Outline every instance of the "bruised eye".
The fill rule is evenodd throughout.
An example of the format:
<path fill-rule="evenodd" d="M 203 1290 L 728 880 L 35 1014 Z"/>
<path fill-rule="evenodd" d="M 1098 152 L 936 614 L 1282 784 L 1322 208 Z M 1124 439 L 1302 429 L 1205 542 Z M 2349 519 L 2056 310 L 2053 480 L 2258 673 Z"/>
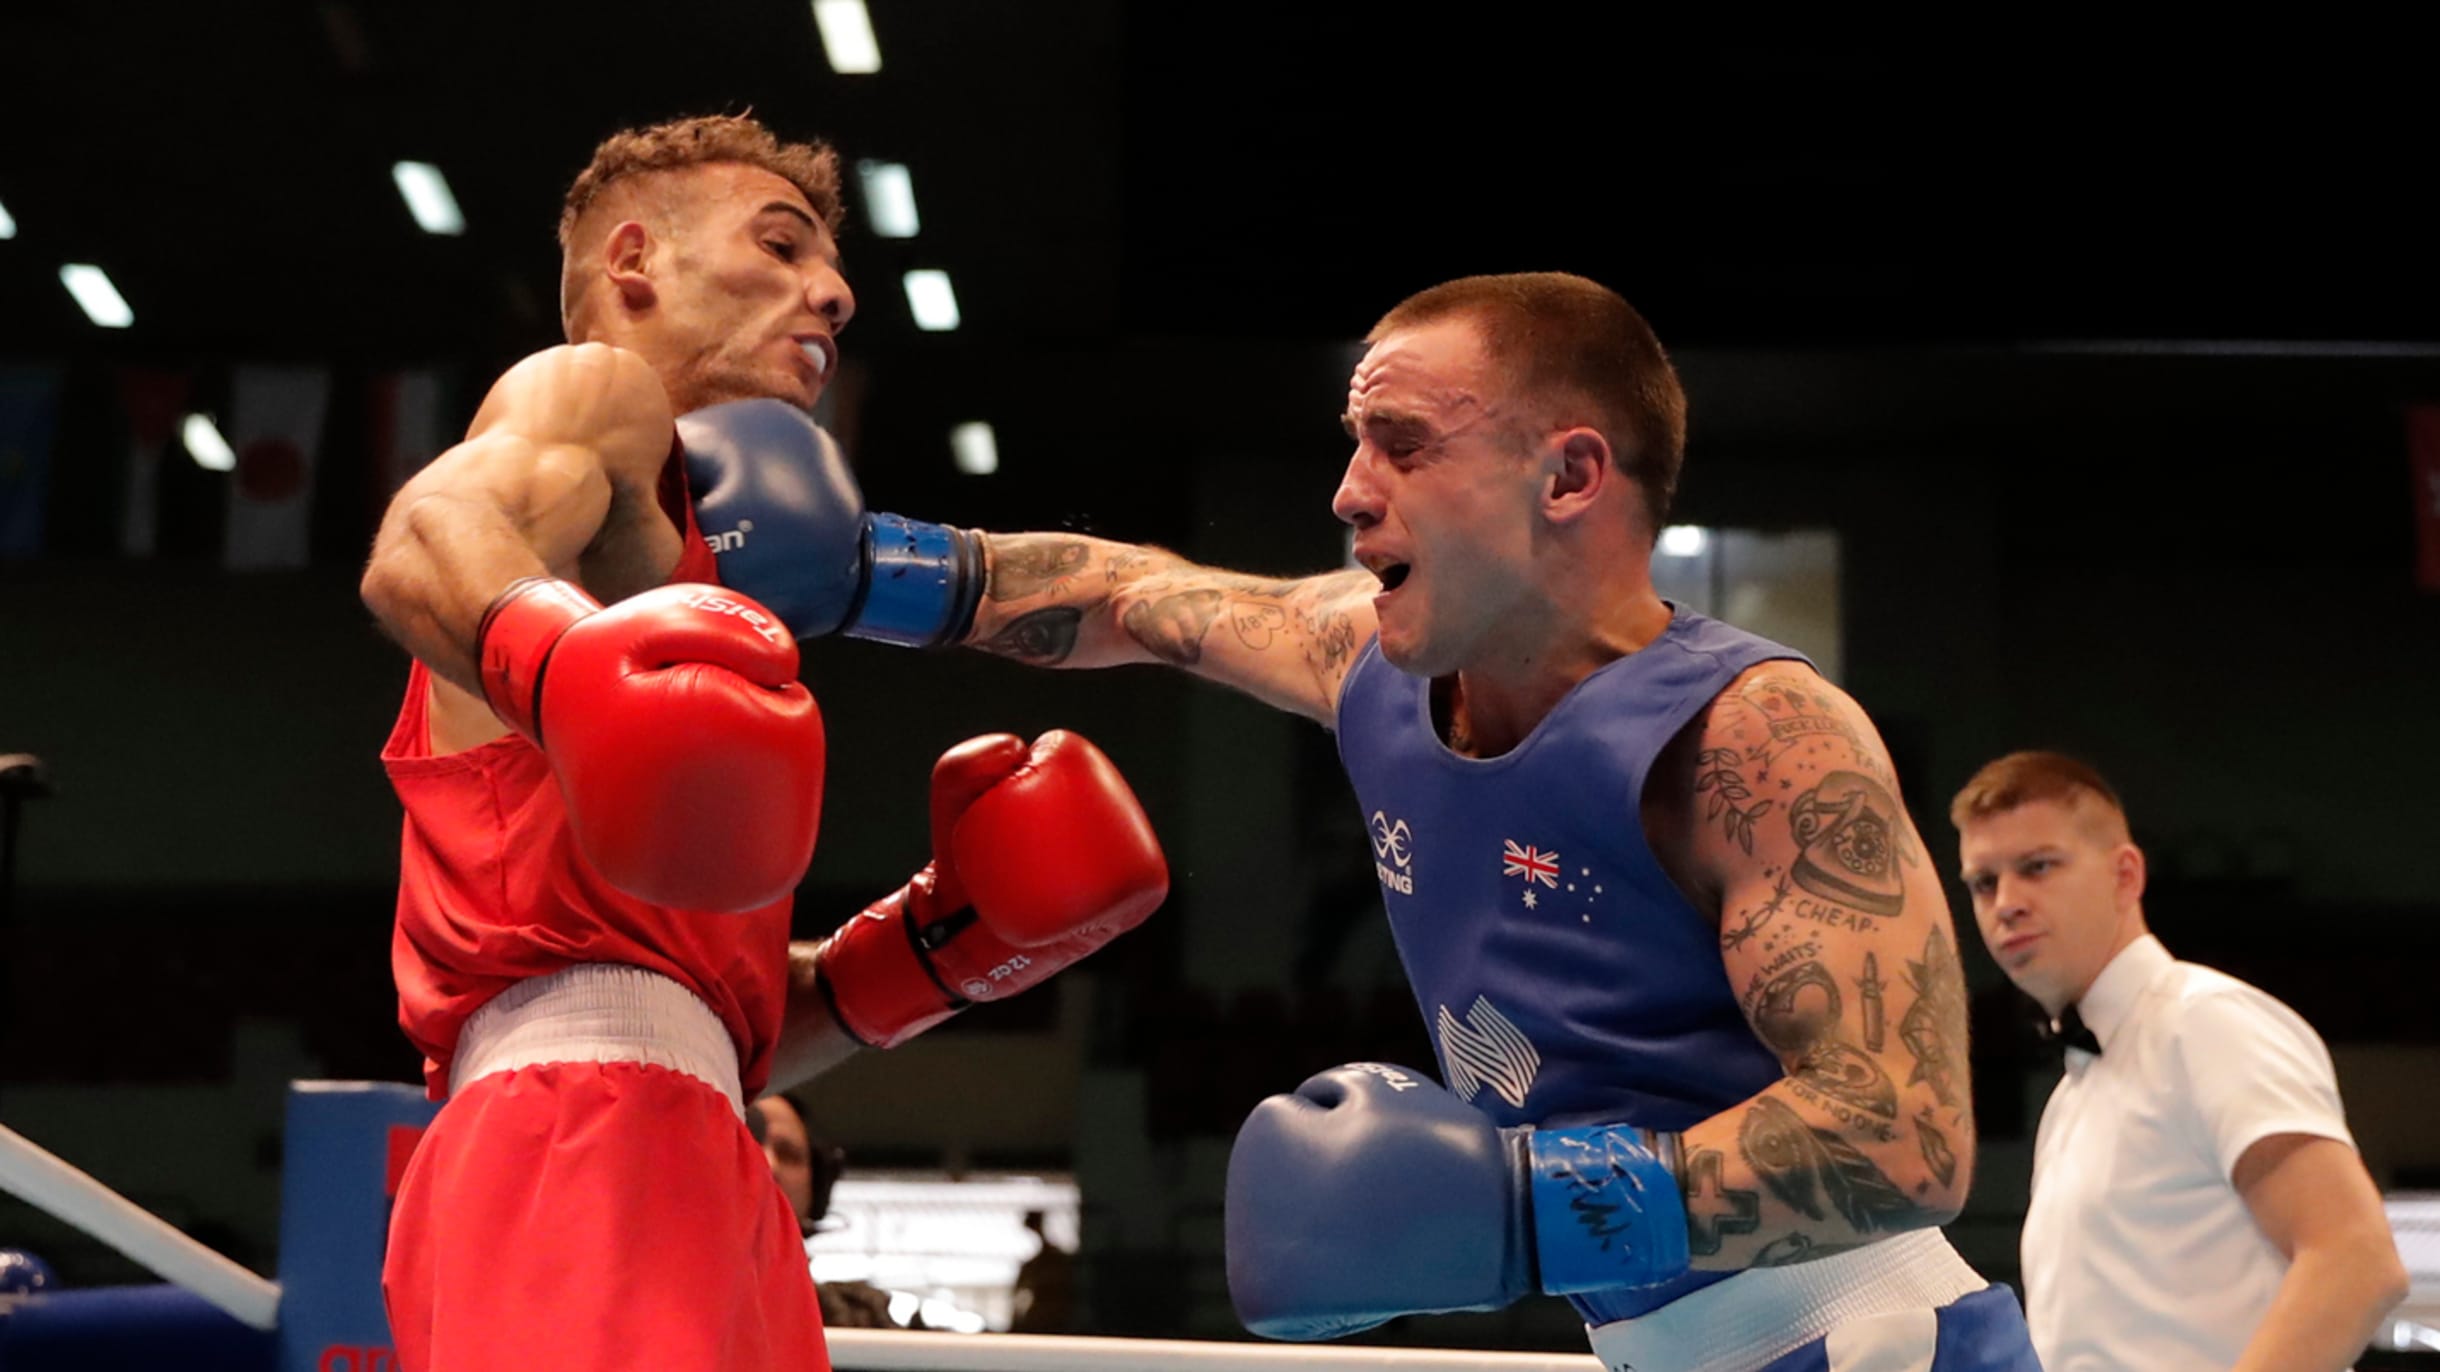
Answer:
<path fill-rule="evenodd" d="M 784 261 L 793 263 L 797 255 L 797 247 L 792 241 L 784 239 L 766 241 L 765 246 L 776 256 Z"/>

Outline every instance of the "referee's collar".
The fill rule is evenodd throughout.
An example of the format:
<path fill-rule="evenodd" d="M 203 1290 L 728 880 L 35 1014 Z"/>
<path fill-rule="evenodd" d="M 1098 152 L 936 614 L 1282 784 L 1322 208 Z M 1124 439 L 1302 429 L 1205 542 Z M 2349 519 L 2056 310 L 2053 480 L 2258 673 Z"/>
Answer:
<path fill-rule="evenodd" d="M 2174 960 L 2156 936 L 2146 933 L 2115 954 L 2075 1006 L 2083 1021 L 2105 1050 L 2131 1015 L 2138 1001 L 2155 980 L 2174 965 Z"/>

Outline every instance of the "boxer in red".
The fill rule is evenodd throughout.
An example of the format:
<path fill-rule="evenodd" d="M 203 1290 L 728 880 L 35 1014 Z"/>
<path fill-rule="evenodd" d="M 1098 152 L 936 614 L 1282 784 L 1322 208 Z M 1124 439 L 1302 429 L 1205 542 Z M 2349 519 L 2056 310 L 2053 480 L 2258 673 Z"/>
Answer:
<path fill-rule="evenodd" d="M 832 236 L 840 215 L 837 160 L 826 146 L 782 143 L 750 118 L 705 118 L 625 132 L 606 141 L 569 191 L 561 225 L 565 345 L 522 360 L 495 383 L 467 434 L 396 494 L 362 583 L 366 604 L 416 661 L 383 761 L 406 810 L 393 958 L 403 1024 L 444 1107 L 418 1148 L 397 1197 L 383 1284 L 403 1369 L 825 1368 L 817 1306 L 793 1216 L 741 1115 L 747 1098 L 820 1072 L 860 1048 L 898 1044 L 972 1003 L 1025 990 L 1144 919 L 1166 894 L 1167 868 L 1139 804 L 1108 759 L 1077 735 L 989 736 L 952 748 L 932 772 L 933 863 L 820 944 L 789 944 L 791 892 L 811 859 L 822 791 L 823 720 L 798 676 L 793 617 L 721 579 L 697 522 L 689 449 L 719 449 L 726 476 L 830 463 L 795 518 L 863 518 L 851 485 L 809 420 L 854 307 Z"/>

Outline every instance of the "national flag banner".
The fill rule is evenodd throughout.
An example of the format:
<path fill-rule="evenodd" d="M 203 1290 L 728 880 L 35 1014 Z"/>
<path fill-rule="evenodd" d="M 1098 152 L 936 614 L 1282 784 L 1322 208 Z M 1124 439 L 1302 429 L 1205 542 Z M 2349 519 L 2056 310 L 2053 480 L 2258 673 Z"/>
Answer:
<path fill-rule="evenodd" d="M 1528 883 L 1539 880 L 1544 886 L 1555 889 L 1558 885 L 1560 855 L 1555 851 L 1546 852 L 1533 845 L 1521 846 L 1513 840 L 1504 840 L 1503 861 L 1503 875 L 1524 877 Z"/>
<path fill-rule="evenodd" d="M 326 368 L 253 366 L 236 369 L 231 384 L 229 443 L 237 456 L 225 527 L 223 564 L 237 570 L 300 568 L 309 560 L 314 469 L 329 401 L 330 373 Z"/>
<path fill-rule="evenodd" d="M 43 554 L 52 453 L 58 422 L 62 375 L 58 369 L 46 367 L 0 367 L 0 559 L 27 560 Z"/>
<path fill-rule="evenodd" d="M 375 375 L 369 387 L 369 449 L 373 463 L 369 490 L 376 520 L 386 508 L 389 500 L 407 480 L 456 440 L 444 432 L 444 387 L 440 373 L 431 369 L 410 369 Z"/>
<path fill-rule="evenodd" d="M 2412 491 L 2417 544 L 2417 587 L 2426 593 L 2440 593 L 2440 406 L 2410 406 L 2408 416 Z"/>
<path fill-rule="evenodd" d="M 119 549 L 127 557 L 152 557 L 158 550 L 161 461 L 179 459 L 184 449 L 173 451 L 191 395 L 191 378 L 181 372 L 127 367 L 118 374 L 119 392 L 128 435 L 119 526 Z"/>

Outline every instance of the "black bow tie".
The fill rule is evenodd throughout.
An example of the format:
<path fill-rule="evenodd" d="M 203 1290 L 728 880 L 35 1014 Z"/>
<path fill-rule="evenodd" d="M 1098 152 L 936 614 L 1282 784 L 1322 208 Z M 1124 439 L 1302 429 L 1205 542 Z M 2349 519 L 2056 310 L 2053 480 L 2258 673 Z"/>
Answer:
<path fill-rule="evenodd" d="M 2071 1005 L 2065 1009 L 2055 1025 L 2046 1020 L 2041 1025 L 2044 1037 L 2066 1048 L 2076 1048 L 2097 1056 L 2103 1051 L 2097 1038 L 2084 1022 L 2077 1007 Z"/>

